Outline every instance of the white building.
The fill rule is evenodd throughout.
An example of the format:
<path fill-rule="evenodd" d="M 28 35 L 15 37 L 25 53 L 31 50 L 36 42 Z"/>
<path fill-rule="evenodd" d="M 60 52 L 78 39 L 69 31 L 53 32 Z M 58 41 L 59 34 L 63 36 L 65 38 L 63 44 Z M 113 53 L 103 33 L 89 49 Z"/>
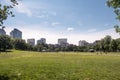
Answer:
<path fill-rule="evenodd" d="M 44 38 L 39 39 L 41 40 L 37 40 L 37 44 L 46 44 L 46 39 Z"/>
<path fill-rule="evenodd" d="M 13 38 L 22 39 L 22 32 L 19 30 L 15 28 L 13 28 L 15 29 L 10 32 L 10 36 Z"/>
<path fill-rule="evenodd" d="M 87 46 L 89 43 L 84 40 L 80 40 L 79 42 L 79 46 Z"/>
<path fill-rule="evenodd" d="M 6 35 L 6 33 L 4 29 L 4 28 L 3 26 L 1 30 L 0 28 L 0 35 Z"/>
<path fill-rule="evenodd" d="M 27 39 L 27 43 L 33 46 L 35 45 L 35 39 L 33 38 L 31 39 Z"/>

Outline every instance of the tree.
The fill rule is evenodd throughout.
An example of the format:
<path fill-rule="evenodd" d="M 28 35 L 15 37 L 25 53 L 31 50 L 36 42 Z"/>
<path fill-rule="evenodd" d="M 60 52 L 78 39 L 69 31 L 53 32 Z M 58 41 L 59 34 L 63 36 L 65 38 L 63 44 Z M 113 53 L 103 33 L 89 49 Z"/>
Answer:
<path fill-rule="evenodd" d="M 89 51 L 87 47 L 88 46 L 76 46 L 76 48 L 74 48 L 74 51 L 85 52 Z"/>
<path fill-rule="evenodd" d="M 41 43 L 43 44 L 38 44 L 36 45 L 37 49 L 37 51 L 47 51 L 48 47 L 48 46 L 49 45 L 45 44 Z"/>
<path fill-rule="evenodd" d="M 117 15 L 116 20 L 117 18 L 120 22 L 120 0 L 107 0 L 107 4 L 109 8 L 110 7 L 114 8 L 114 13 Z M 118 25 L 115 25 L 114 27 L 117 33 L 120 33 L 120 29 Z"/>
<path fill-rule="evenodd" d="M 18 50 L 27 50 L 28 49 L 28 45 L 26 44 L 25 40 L 19 39 L 14 39 L 13 42 L 14 48 Z"/>
<path fill-rule="evenodd" d="M 10 0 L 11 3 L 8 5 L 7 5 L 3 3 L 1 3 L 5 1 L 0 2 L 0 26 L 3 26 L 4 21 L 8 18 L 9 15 L 13 17 L 14 17 L 12 10 L 12 9 L 15 5 L 19 5 L 18 4 L 16 0 Z"/>
<path fill-rule="evenodd" d="M 100 44 L 100 51 L 101 51 L 105 52 L 104 43 L 105 45 L 104 40 L 105 39 L 101 39 Z"/>
<path fill-rule="evenodd" d="M 104 44 L 105 52 L 107 53 L 110 49 L 110 44 L 112 39 L 111 36 L 107 35 L 104 39 Z"/>
<path fill-rule="evenodd" d="M 38 44 L 37 47 L 37 51 L 41 52 L 43 49 L 43 45 L 42 44 Z"/>
<path fill-rule="evenodd" d="M 46 50 L 52 52 L 55 51 L 55 46 L 51 44 L 48 44 L 48 50 Z"/>
<path fill-rule="evenodd" d="M 100 48 L 102 51 L 106 53 L 110 51 L 110 44 L 112 39 L 111 36 L 107 35 L 108 36 L 104 37 L 105 38 L 101 40 L 100 43 Z"/>
<path fill-rule="evenodd" d="M 70 44 L 68 47 L 68 51 L 74 51 L 76 49 L 77 51 L 76 46 L 77 45 Z"/>
<path fill-rule="evenodd" d="M 11 38 L 7 35 L 0 35 L 0 50 L 5 51 L 8 49 L 11 49 L 12 47 L 12 42 Z"/>
<path fill-rule="evenodd" d="M 100 42 L 98 43 L 95 45 L 94 44 L 94 48 L 96 51 L 100 51 Z"/>
<path fill-rule="evenodd" d="M 120 38 L 118 38 L 117 40 L 116 38 L 116 43 L 118 46 L 117 47 L 117 51 L 120 51 Z"/>
<path fill-rule="evenodd" d="M 110 44 L 110 47 L 111 51 L 116 52 L 118 47 L 117 40 L 115 40 L 113 39 Z"/>

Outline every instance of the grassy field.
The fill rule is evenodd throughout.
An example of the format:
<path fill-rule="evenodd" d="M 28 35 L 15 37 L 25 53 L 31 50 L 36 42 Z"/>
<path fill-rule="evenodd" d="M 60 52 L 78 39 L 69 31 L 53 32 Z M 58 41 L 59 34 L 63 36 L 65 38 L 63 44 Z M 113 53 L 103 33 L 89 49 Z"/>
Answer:
<path fill-rule="evenodd" d="M 18 51 L 12 51 L 14 52 L 4 53 L 0 54 L 0 80 L 120 80 L 120 53 L 110 53 L 102 55 L 96 55 L 96 53 L 75 53 L 71 52 L 67 53 L 67 52 L 52 53 L 43 52 L 45 53 L 36 52 Z"/>

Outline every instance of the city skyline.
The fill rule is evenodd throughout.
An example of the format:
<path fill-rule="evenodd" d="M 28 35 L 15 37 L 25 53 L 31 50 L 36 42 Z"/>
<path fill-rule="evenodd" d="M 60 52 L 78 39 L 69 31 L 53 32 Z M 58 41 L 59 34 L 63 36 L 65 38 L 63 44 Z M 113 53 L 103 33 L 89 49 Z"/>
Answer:
<path fill-rule="evenodd" d="M 25 41 L 27 43 L 33 46 L 35 46 L 39 44 L 46 44 L 50 45 L 48 44 L 53 45 L 58 45 L 62 47 L 65 47 L 71 45 L 81 46 L 81 47 L 85 46 L 94 45 L 100 42 L 100 40 L 94 40 L 94 42 L 91 42 L 91 43 L 85 40 L 79 40 L 78 43 L 79 44 L 69 43 L 67 38 L 59 38 L 57 39 L 57 43 L 48 43 L 46 42 L 46 38 L 41 38 L 37 40 L 35 38 L 31 38 L 25 39 L 27 40 L 22 39 L 22 31 L 18 30 L 20 29 L 15 28 L 10 32 L 9 36 L 14 39 L 21 39 Z M 0 35 L 9 35 L 7 34 L 6 33 L 6 32 L 3 27 L 2 29 L 1 27 L 0 31 Z M 105 35 L 108 36 L 110 35 Z M 110 37 L 112 38 L 111 35 Z M 12 35 L 11 33 L 12 31 Z M 17 33 L 17 34 L 16 35 L 16 33 Z M 105 38 L 105 37 L 104 36 L 104 38 Z M 102 37 L 102 39 L 103 39 L 103 38 Z"/>
<path fill-rule="evenodd" d="M 106 1 L 104 0 L 100 0 L 98 1 L 94 0 L 90 1 L 80 0 L 73 1 L 73 0 L 50 0 L 52 1 L 46 0 L 35 0 L 37 1 L 29 0 L 23 0 L 18 2 L 19 4 L 19 5 L 15 7 L 14 11 L 15 17 L 13 18 L 8 18 L 8 20 L 4 22 L 4 23 L 6 27 L 5 29 L 7 34 L 15 27 L 19 29 L 23 32 L 23 39 L 27 40 L 29 38 L 34 38 L 37 40 L 41 37 L 45 37 L 48 43 L 53 43 L 53 44 L 57 43 L 57 39 L 60 38 L 67 38 L 69 43 L 76 44 L 78 44 L 78 41 L 81 40 L 85 40 L 89 42 L 94 42 L 95 40 L 99 40 L 107 35 L 113 36 L 111 37 L 114 38 L 119 38 L 120 35 L 116 33 L 113 27 L 116 24 L 118 24 L 118 22 L 115 18 L 116 15 L 112 12 L 114 11 L 106 5 Z M 7 0 L 3 0 L 6 2 L 7 4 Z"/>

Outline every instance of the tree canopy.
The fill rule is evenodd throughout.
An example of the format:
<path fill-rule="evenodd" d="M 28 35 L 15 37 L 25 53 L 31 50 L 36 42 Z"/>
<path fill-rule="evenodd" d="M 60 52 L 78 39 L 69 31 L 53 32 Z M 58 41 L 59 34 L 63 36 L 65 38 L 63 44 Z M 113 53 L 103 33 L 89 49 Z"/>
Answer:
<path fill-rule="evenodd" d="M 114 13 L 117 15 L 116 20 L 117 18 L 120 22 L 120 0 L 107 0 L 107 3 L 108 7 L 112 7 L 114 9 Z M 117 33 L 120 33 L 120 30 L 119 25 L 115 25 L 114 27 Z"/>
<path fill-rule="evenodd" d="M 6 4 L 2 3 L 2 1 L 0 1 L 0 26 L 3 26 L 4 21 L 8 18 L 8 16 L 14 17 L 14 15 L 12 11 L 12 8 L 16 5 L 18 5 L 17 0 L 10 0 L 10 4 Z M 5 1 L 3 1 L 3 2 L 4 2 Z"/>
<path fill-rule="evenodd" d="M 7 49 L 11 49 L 12 47 L 12 43 L 11 38 L 7 35 L 0 35 L 0 51 L 3 50 L 1 51 L 6 51 Z"/>

